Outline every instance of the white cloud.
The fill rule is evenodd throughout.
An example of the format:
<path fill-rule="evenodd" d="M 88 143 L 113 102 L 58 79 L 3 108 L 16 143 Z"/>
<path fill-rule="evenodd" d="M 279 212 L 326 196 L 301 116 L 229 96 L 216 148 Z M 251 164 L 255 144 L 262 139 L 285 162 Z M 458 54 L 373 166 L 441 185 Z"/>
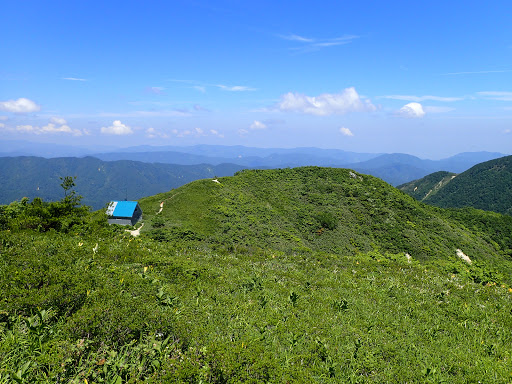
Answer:
<path fill-rule="evenodd" d="M 387 95 L 385 96 L 381 96 L 381 98 L 400 100 L 407 101 L 421 102 L 422 101 L 428 100 L 444 102 L 452 102 L 457 101 L 464 100 L 464 97 L 446 97 L 427 95 L 422 96 L 406 95 Z"/>
<path fill-rule="evenodd" d="M 425 112 L 421 104 L 414 102 L 407 104 L 400 109 L 399 111 L 399 115 L 403 117 L 412 118 L 420 118 L 424 116 Z"/>
<path fill-rule="evenodd" d="M 170 132 L 177 137 L 182 137 L 193 136 L 197 137 L 204 136 L 208 136 L 208 134 L 201 128 L 197 127 L 191 130 L 190 129 L 182 130 L 174 129 Z M 224 137 L 221 135 L 216 131 L 214 130 L 210 130 L 209 132 L 220 137 Z"/>
<path fill-rule="evenodd" d="M 67 123 L 65 119 L 58 117 L 51 117 L 49 122 L 60 125 L 65 125 Z"/>
<path fill-rule="evenodd" d="M 102 127 L 101 129 L 101 133 L 105 134 L 120 135 L 126 135 L 131 134 L 133 133 L 132 129 L 128 126 L 124 124 L 119 120 L 115 120 L 110 127 Z"/>
<path fill-rule="evenodd" d="M 8 120 L 8 117 L 3 115 L 0 115 L 0 121 L 3 121 Z"/>
<path fill-rule="evenodd" d="M 41 107 L 31 100 L 24 98 L 20 98 L 16 100 L 11 100 L 0 102 L 0 110 L 4 110 L 9 112 L 18 113 L 27 113 L 39 111 Z"/>
<path fill-rule="evenodd" d="M 312 97 L 301 94 L 290 92 L 281 96 L 281 100 L 278 104 L 278 109 L 284 112 L 298 112 L 320 116 L 336 114 L 343 114 L 355 111 L 373 111 L 377 109 L 369 100 L 360 98 L 354 87 L 344 89 L 342 93 L 336 94 L 322 94 L 316 97 Z"/>
<path fill-rule="evenodd" d="M 240 136 L 244 136 L 248 134 L 249 132 L 248 130 L 244 129 L 239 129 L 238 132 Z"/>
<path fill-rule="evenodd" d="M 146 136 L 149 138 L 168 138 L 169 136 L 169 135 L 163 132 L 158 131 L 154 128 L 151 127 L 146 130 Z"/>
<path fill-rule="evenodd" d="M 250 129 L 253 130 L 259 130 L 266 129 L 267 127 L 265 124 L 259 121 L 255 120 L 250 126 Z"/>
<path fill-rule="evenodd" d="M 506 134 L 508 134 L 512 132 L 512 130 L 510 129 L 505 129 L 503 132 Z"/>
<path fill-rule="evenodd" d="M 79 81 L 83 82 L 88 81 L 87 79 L 79 78 L 70 77 L 61 78 L 64 80 L 75 81 Z"/>
<path fill-rule="evenodd" d="M 32 133 L 37 135 L 44 134 L 57 134 L 62 133 L 67 134 L 71 134 L 75 136 L 81 136 L 89 133 L 86 131 L 82 131 L 78 129 L 73 129 L 69 127 L 63 119 L 56 118 L 59 122 L 57 124 L 53 121 L 42 127 L 29 125 L 20 125 L 16 126 L 15 130 L 19 132 L 26 133 Z M 55 118 L 52 118 L 51 121 L 55 119 Z"/>
<path fill-rule="evenodd" d="M 424 109 L 425 113 L 445 113 L 450 112 L 455 110 L 456 109 L 451 107 L 435 106 L 426 106 L 422 109 Z"/>
<path fill-rule="evenodd" d="M 40 133 L 72 133 L 71 129 L 68 125 L 64 125 L 58 126 L 52 123 L 50 123 L 45 126 L 41 127 L 40 131 L 42 132 Z"/>
<path fill-rule="evenodd" d="M 354 136 L 354 135 L 349 128 L 343 127 L 342 126 L 339 130 L 341 134 L 343 134 L 345 136 Z"/>
<path fill-rule="evenodd" d="M 477 92 L 477 94 L 491 100 L 508 101 L 512 101 L 512 92 L 496 91 L 487 91 L 483 92 Z"/>
<path fill-rule="evenodd" d="M 223 137 L 225 136 L 218 131 L 213 129 L 210 129 L 210 133 L 214 136 L 217 136 L 221 138 L 225 138 Z"/>
<path fill-rule="evenodd" d="M 1 123 L 0 124 L 0 128 L 5 128 L 5 124 Z"/>
<path fill-rule="evenodd" d="M 22 132 L 28 132 L 26 133 L 34 132 L 35 129 L 37 129 L 37 127 L 33 127 L 32 125 L 18 125 L 16 128 L 17 131 Z"/>

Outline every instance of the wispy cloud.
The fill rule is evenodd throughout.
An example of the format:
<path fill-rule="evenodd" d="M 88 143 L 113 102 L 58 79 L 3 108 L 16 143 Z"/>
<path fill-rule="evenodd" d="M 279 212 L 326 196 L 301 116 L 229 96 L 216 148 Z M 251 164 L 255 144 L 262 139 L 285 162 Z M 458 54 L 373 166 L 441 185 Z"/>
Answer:
<path fill-rule="evenodd" d="M 213 86 L 215 86 L 223 90 L 233 92 L 253 91 L 257 90 L 256 89 L 251 87 L 245 86 L 231 86 L 219 84 L 217 84 Z"/>
<path fill-rule="evenodd" d="M 63 77 L 62 80 L 75 81 L 79 81 L 84 82 L 89 80 L 83 78 L 67 77 Z"/>
<path fill-rule="evenodd" d="M 293 34 L 288 35 L 278 35 L 278 37 L 284 40 L 296 42 L 302 44 L 299 46 L 291 47 L 290 50 L 298 52 L 306 52 L 315 51 L 323 48 L 343 45 L 348 44 L 360 37 L 355 35 L 346 35 L 333 38 L 316 38 L 304 37 L 299 35 Z"/>
<path fill-rule="evenodd" d="M 187 84 L 190 84 L 192 88 L 197 90 L 205 94 L 208 87 L 212 87 L 220 89 L 226 91 L 235 92 L 256 91 L 257 89 L 249 86 L 237 85 L 216 84 L 210 83 L 205 83 L 198 81 L 192 80 L 170 79 L 168 81 Z"/>
<path fill-rule="evenodd" d="M 444 73 L 440 74 L 443 76 L 456 75 L 462 75 L 481 74 L 486 74 L 499 73 L 512 72 L 512 70 L 482 70 L 480 71 L 468 71 L 456 72 Z"/>
<path fill-rule="evenodd" d="M 146 92 L 158 95 L 160 95 L 164 94 L 164 92 L 165 88 L 156 86 L 152 86 L 154 87 L 148 87 L 146 88 Z"/>
<path fill-rule="evenodd" d="M 192 88 L 197 90 L 202 93 L 206 93 L 206 87 L 204 86 L 196 85 L 192 87 Z"/>
<path fill-rule="evenodd" d="M 488 99 L 494 100 L 505 101 L 512 101 L 512 92 L 500 91 L 485 91 L 483 92 L 477 92 L 478 95 Z"/>
<path fill-rule="evenodd" d="M 398 100 L 409 101 L 419 102 L 429 100 L 433 101 L 448 102 L 460 101 L 466 99 L 463 97 L 446 97 L 427 95 L 422 96 L 406 95 L 386 95 L 384 96 L 379 96 L 379 98 L 392 99 Z"/>
<path fill-rule="evenodd" d="M 87 115 L 90 117 L 151 117 L 184 117 L 192 115 L 188 111 L 180 110 L 164 110 L 160 111 L 141 111 L 123 112 L 119 113 L 115 112 L 105 112 L 94 115 Z M 72 117 L 77 117 L 76 115 Z"/>
<path fill-rule="evenodd" d="M 193 107 L 194 111 L 201 112 L 210 112 L 210 110 L 198 104 L 195 104 Z"/>
<path fill-rule="evenodd" d="M 343 114 L 356 111 L 375 111 L 376 107 L 372 104 L 370 100 L 362 98 L 352 86 L 337 94 L 322 94 L 318 96 L 307 96 L 303 94 L 295 93 L 290 92 L 281 96 L 281 99 L 277 106 L 280 111 L 287 112 L 298 112 L 320 116 L 324 116 L 336 114 Z"/>
<path fill-rule="evenodd" d="M 447 113 L 455 110 L 455 108 L 439 106 L 425 106 L 424 109 L 425 113 Z"/>
<path fill-rule="evenodd" d="M 279 37 L 286 40 L 295 41 L 306 43 L 311 43 L 315 42 L 315 39 L 311 38 L 308 38 L 293 34 L 289 35 L 279 35 Z"/>

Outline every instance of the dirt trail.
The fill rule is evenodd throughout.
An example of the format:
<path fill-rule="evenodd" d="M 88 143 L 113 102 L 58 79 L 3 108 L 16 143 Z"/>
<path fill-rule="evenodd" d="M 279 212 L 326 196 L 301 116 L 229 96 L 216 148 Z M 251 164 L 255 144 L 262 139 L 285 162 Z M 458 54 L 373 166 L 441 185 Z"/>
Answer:
<path fill-rule="evenodd" d="M 128 232 L 133 236 L 136 237 L 140 235 L 140 231 L 141 229 L 144 225 L 144 223 L 142 223 L 142 224 L 138 229 L 132 230 L 125 230 Z"/>
<path fill-rule="evenodd" d="M 184 192 L 180 192 L 178 193 L 177 193 L 166 199 L 160 203 L 160 208 L 158 212 L 155 214 L 160 214 L 163 210 L 164 206 L 164 202 L 165 202 L 172 199 L 176 196 L 181 194 L 182 193 Z"/>
<path fill-rule="evenodd" d="M 163 210 L 164 206 L 164 202 L 173 198 L 178 195 L 182 193 L 182 192 L 178 193 L 177 193 L 161 202 L 160 205 L 159 211 L 155 214 L 159 215 Z M 144 223 L 142 223 L 142 224 L 138 229 L 132 230 L 125 230 L 128 232 L 133 236 L 136 237 L 140 235 L 140 231 L 144 225 Z"/>

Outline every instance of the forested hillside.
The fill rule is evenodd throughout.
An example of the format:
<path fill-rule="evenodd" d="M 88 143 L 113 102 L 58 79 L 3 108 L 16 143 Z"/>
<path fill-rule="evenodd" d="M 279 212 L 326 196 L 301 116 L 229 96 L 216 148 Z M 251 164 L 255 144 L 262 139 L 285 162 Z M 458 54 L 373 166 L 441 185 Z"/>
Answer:
<path fill-rule="evenodd" d="M 31 199 L 39 197 L 45 200 L 59 200 L 62 196 L 59 178 L 67 176 L 77 176 L 76 183 L 76 191 L 83 196 L 83 203 L 90 206 L 94 209 L 99 209 L 112 200 L 137 199 L 176 188 L 191 181 L 207 177 L 231 175 L 244 167 L 230 164 L 226 164 L 214 166 L 205 164 L 184 166 L 185 165 L 153 164 L 131 161 L 103 161 L 92 157 L 78 158 L 58 158 L 48 159 L 37 157 L 0 157 L 0 204 L 6 204 L 24 197 Z"/>
<path fill-rule="evenodd" d="M 427 203 L 441 207 L 450 208 L 470 207 L 512 215 L 512 155 L 500 158 L 481 163 L 458 175 L 454 178 L 444 177 L 440 180 L 440 184 L 434 185 L 441 174 L 437 173 L 398 187 L 410 195 Z M 433 193 L 424 193 L 428 188 L 432 189 Z M 417 186 L 418 190 L 414 191 Z"/>
<path fill-rule="evenodd" d="M 423 201 L 429 198 L 436 193 L 456 176 L 457 174 L 445 171 L 440 171 L 428 175 L 420 179 L 409 182 L 410 183 L 403 184 L 397 187 L 399 189 L 418 200 Z"/>

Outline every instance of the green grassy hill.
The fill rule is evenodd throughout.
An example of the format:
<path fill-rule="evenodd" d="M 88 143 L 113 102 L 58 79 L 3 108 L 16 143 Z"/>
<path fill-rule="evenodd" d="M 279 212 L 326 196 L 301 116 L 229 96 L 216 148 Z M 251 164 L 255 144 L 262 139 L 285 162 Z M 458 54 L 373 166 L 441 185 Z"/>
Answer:
<path fill-rule="evenodd" d="M 499 248 L 485 238 L 493 228 L 468 229 L 453 217 L 449 217 L 445 211 L 422 204 L 379 179 L 344 169 L 307 167 L 292 169 L 270 170 L 245 170 L 232 177 L 219 178 L 217 183 L 210 179 L 196 181 L 175 190 L 140 201 L 147 224 L 142 231 L 155 239 L 173 242 L 195 241 L 229 249 L 272 249 L 290 253 L 305 253 L 316 251 L 352 255 L 375 250 L 399 254 L 409 253 L 415 259 L 426 261 L 434 259 L 457 260 L 456 250 L 460 249 L 477 261 L 485 261 L 495 265 L 499 264 L 500 255 L 512 247 L 512 233 L 502 238 Z M 508 228 L 512 228 L 512 220 L 500 218 Z M 485 221 L 488 215 L 482 212 L 474 212 Z M 165 204 L 162 213 L 157 215 L 161 201 Z"/>
<path fill-rule="evenodd" d="M 409 182 L 401 185 L 397 187 L 399 189 L 418 200 L 423 201 L 430 198 L 435 194 L 441 189 L 457 175 L 457 174 L 445 171 L 440 171 L 428 175 L 420 179 Z"/>
<path fill-rule="evenodd" d="M 380 180 L 344 169 L 305 168 L 268 171 L 243 171 L 233 177 L 199 180 L 172 191 L 140 200 L 145 215 L 141 237 L 132 237 L 122 226 L 108 226 L 103 211 L 85 215 L 84 210 L 63 202 L 20 201 L 0 209 L 0 383 L 23 382 L 46 383 L 163 383 L 257 383 L 476 382 L 509 383 L 512 376 L 512 322 L 511 251 L 512 217 L 472 209 L 448 210 L 426 206 Z M 458 248 L 471 258 L 471 264 L 457 255 Z"/>

